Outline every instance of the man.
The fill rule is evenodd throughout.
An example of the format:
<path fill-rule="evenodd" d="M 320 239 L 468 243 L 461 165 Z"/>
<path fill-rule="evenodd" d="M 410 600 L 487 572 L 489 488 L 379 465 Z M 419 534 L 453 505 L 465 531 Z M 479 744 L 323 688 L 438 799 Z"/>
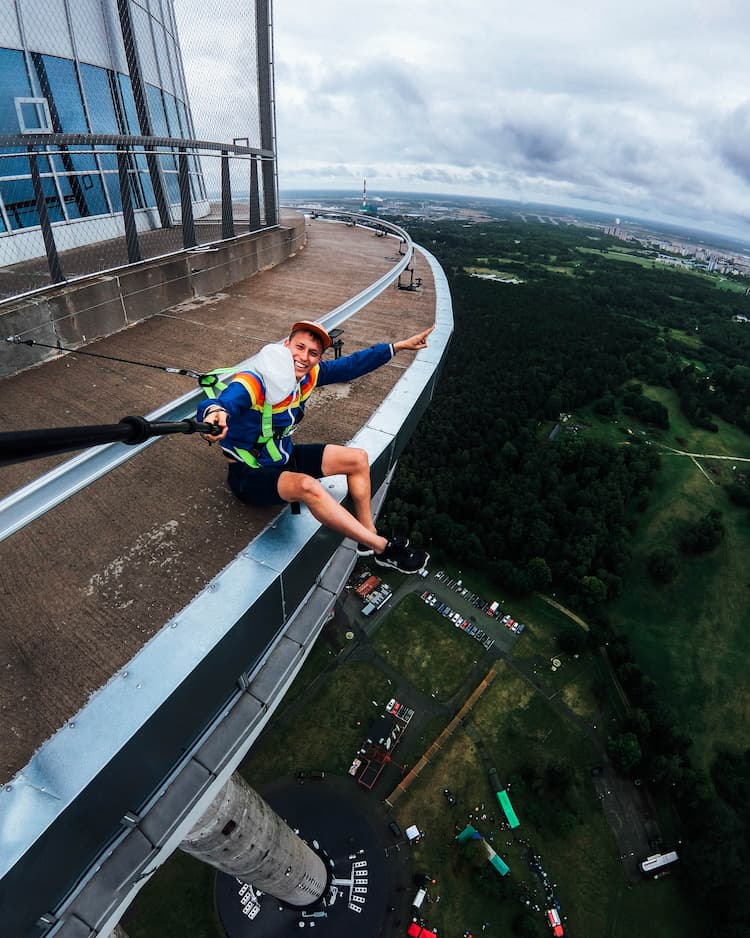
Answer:
<path fill-rule="evenodd" d="M 330 444 L 292 444 L 291 434 L 303 417 L 307 400 L 316 386 L 353 380 L 387 363 L 399 350 L 419 351 L 427 346 L 427 337 L 434 327 L 392 344 L 382 343 L 335 360 L 322 361 L 322 355 L 333 343 L 321 323 L 305 320 L 297 321 L 282 346 L 266 346 L 253 360 L 251 370 L 237 374 L 217 398 L 203 402 L 198 408 L 198 419 L 221 427 L 221 433 L 211 438 L 220 440 L 229 463 L 227 480 L 229 488 L 240 499 L 257 507 L 302 501 L 319 522 L 356 542 L 359 556 L 373 555 L 376 563 L 407 573 L 416 573 L 424 568 L 430 556 L 425 551 L 410 549 L 407 538 L 388 539 L 378 534 L 371 512 L 371 487 L 368 455 L 363 449 Z M 318 481 L 321 477 L 345 474 L 354 508 L 353 514 L 336 501 Z"/>

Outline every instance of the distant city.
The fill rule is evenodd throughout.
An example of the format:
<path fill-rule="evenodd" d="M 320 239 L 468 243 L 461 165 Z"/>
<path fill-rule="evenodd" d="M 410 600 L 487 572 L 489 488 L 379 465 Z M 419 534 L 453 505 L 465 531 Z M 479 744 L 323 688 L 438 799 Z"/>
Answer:
<path fill-rule="evenodd" d="M 364 190 L 359 196 L 350 191 L 288 190 L 281 193 L 281 203 L 283 207 L 323 211 L 363 212 L 372 216 L 381 215 L 403 219 L 452 219 L 470 224 L 512 219 L 525 223 L 540 223 L 554 226 L 571 225 L 595 229 L 624 241 L 637 243 L 647 250 L 656 252 L 655 259 L 665 264 L 734 276 L 750 277 L 750 242 L 743 243 L 731 237 L 670 226 L 666 223 L 606 215 L 602 213 L 564 207 L 486 198 L 417 193 L 387 192 L 370 195 Z"/>

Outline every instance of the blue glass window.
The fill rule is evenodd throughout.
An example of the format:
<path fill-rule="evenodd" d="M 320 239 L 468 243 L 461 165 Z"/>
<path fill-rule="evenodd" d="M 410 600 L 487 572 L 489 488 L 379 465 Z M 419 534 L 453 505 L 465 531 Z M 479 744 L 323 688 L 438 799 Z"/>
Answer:
<path fill-rule="evenodd" d="M 138 168 L 138 175 L 143 192 L 144 206 L 156 207 L 156 199 L 148 168 L 145 153 L 141 152 L 136 155 L 136 164 Z"/>
<path fill-rule="evenodd" d="M 146 83 L 146 90 L 149 114 L 151 122 L 152 133 L 156 136 L 165 137 L 170 137 L 161 89 Z"/>
<path fill-rule="evenodd" d="M 135 154 L 131 159 L 131 170 L 130 174 L 131 190 L 135 207 L 141 208 L 149 206 L 153 207 L 156 203 L 143 148 L 139 147 L 135 149 Z M 119 73 L 117 77 L 120 93 L 121 109 L 120 118 L 123 133 L 139 136 L 141 131 L 129 76 Z"/>
<path fill-rule="evenodd" d="M 80 70 L 88 111 L 88 120 L 91 131 L 95 133 L 105 133 L 116 134 L 120 132 L 108 73 L 105 69 L 81 63 Z"/>
<path fill-rule="evenodd" d="M 170 134 L 170 136 L 177 137 L 181 137 L 182 135 L 175 99 L 169 94 L 165 92 L 163 95 Z"/>
<path fill-rule="evenodd" d="M 140 135 L 141 131 L 139 123 L 131 84 L 129 76 L 118 73 L 117 77 L 119 81 L 120 94 L 124 113 L 121 117 L 123 123 L 122 132 L 127 134 L 136 135 Z"/>
<path fill-rule="evenodd" d="M 54 127 L 58 132 L 69 133 L 88 133 L 88 126 L 74 63 L 68 59 L 34 53 L 32 57 L 39 79 L 43 95 L 48 98 Z"/>
<path fill-rule="evenodd" d="M 154 86 L 147 84 L 146 88 L 149 112 L 152 125 L 152 131 L 155 136 L 166 137 L 170 136 L 163 96 L 161 90 Z M 178 167 L 174 155 L 162 155 L 160 159 L 168 200 L 174 204 L 180 202 L 179 184 L 176 173 Z"/>
<path fill-rule="evenodd" d="M 94 153 L 87 148 L 70 147 L 70 152 L 63 157 L 67 165 L 68 176 L 59 176 L 58 180 L 70 218 L 84 216 L 107 214 L 110 210 L 105 195 Z"/>
<path fill-rule="evenodd" d="M 0 180 L 0 191 L 12 230 L 39 226 L 39 219 L 31 177 L 15 180 Z M 52 222 L 63 220 L 63 214 L 53 178 L 42 178 L 42 186 L 49 216 Z"/>
<path fill-rule="evenodd" d="M 180 124 L 180 133 L 183 138 L 187 138 L 191 136 L 189 123 L 185 106 L 181 100 L 177 99 L 176 102 Z"/>
<path fill-rule="evenodd" d="M 103 185 L 92 149 L 88 147 L 70 147 L 52 158 L 68 219 L 104 214 L 110 211 L 105 195 Z M 49 99 L 54 129 L 64 133 L 89 133 L 90 129 L 86 115 L 75 66 L 71 60 L 34 53 L 33 59 L 44 95 Z M 94 102 L 101 104 L 101 96 L 94 93 Z"/>
<path fill-rule="evenodd" d="M 0 133 L 16 133 L 20 131 L 15 105 L 15 97 L 32 97 L 32 91 L 26 70 L 23 53 L 19 51 L 7 49 L 0 49 Z M 4 164 L 0 164 L 3 168 L 0 172 L 4 173 Z"/>

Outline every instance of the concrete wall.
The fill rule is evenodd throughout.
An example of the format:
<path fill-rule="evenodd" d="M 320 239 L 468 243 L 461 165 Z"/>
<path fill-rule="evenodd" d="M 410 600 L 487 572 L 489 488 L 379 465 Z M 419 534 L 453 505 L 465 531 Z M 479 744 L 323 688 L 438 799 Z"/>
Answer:
<path fill-rule="evenodd" d="M 286 260 L 303 247 L 306 239 L 304 216 L 284 219 L 284 226 L 256 234 L 247 234 L 228 241 L 124 267 L 103 275 L 95 275 L 53 287 L 0 307 L 0 337 L 17 335 L 50 345 L 81 346 L 114 333 L 193 297 L 212 294 Z M 42 348 L 4 343 L 0 357 L 0 377 L 11 374 L 53 357 L 59 353 Z"/>

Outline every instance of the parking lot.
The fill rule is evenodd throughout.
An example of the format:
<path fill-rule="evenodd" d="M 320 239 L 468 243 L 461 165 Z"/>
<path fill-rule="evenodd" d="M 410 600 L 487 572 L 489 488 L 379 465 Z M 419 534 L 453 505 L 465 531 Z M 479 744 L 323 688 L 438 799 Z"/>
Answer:
<path fill-rule="evenodd" d="M 498 602 L 484 598 L 473 592 L 458 579 L 451 578 L 445 571 L 439 570 L 428 577 L 423 584 L 426 588 L 421 592 L 421 599 L 454 626 L 489 650 L 495 645 L 503 652 L 509 651 L 526 626 L 514 618 L 511 612 Z"/>

